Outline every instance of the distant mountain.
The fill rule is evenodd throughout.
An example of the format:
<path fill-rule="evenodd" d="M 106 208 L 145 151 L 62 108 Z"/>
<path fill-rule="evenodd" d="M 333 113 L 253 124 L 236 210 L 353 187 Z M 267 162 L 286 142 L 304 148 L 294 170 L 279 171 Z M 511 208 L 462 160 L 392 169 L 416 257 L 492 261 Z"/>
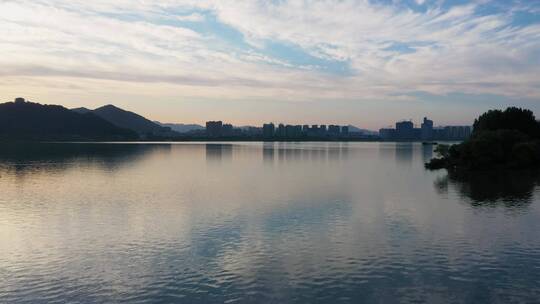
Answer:
<path fill-rule="evenodd" d="M 93 111 L 89 109 L 84 107 L 80 107 L 80 108 L 71 109 L 71 111 L 78 112 L 76 113 L 82 114 L 86 114 L 91 112 Z"/>
<path fill-rule="evenodd" d="M 155 123 L 160 125 L 164 127 L 168 127 L 172 129 L 174 131 L 181 133 L 187 133 L 191 131 L 194 131 L 205 130 L 205 127 L 202 126 L 197 124 L 190 124 L 170 123 L 163 123 L 155 121 L 154 120 Z"/>
<path fill-rule="evenodd" d="M 378 135 L 378 132 L 366 129 L 362 129 L 352 125 L 347 126 L 349 127 L 349 132 L 354 132 L 361 133 L 365 135 Z"/>
<path fill-rule="evenodd" d="M 91 113 L 96 115 L 120 128 L 132 130 L 142 135 L 163 136 L 172 136 L 177 135 L 175 132 L 171 131 L 171 128 L 165 127 L 155 123 L 138 114 L 124 110 L 113 105 L 107 105 L 96 109 L 92 110 L 83 107 L 72 109 L 72 111 L 82 114 L 87 113 Z"/>
<path fill-rule="evenodd" d="M 17 140 L 129 140 L 138 138 L 137 134 L 132 131 L 118 127 L 94 114 L 90 113 L 81 114 L 57 105 L 44 105 L 37 103 L 27 102 L 19 98 L 17 102 L 9 102 L 0 104 L 0 139 Z"/>
<path fill-rule="evenodd" d="M 161 126 L 147 119 L 142 116 L 132 112 L 121 109 L 112 105 L 108 105 L 101 107 L 94 110 L 91 112 L 119 127 L 132 130 L 140 134 L 151 134 L 156 135 L 168 132 L 170 132 L 170 129 Z"/>

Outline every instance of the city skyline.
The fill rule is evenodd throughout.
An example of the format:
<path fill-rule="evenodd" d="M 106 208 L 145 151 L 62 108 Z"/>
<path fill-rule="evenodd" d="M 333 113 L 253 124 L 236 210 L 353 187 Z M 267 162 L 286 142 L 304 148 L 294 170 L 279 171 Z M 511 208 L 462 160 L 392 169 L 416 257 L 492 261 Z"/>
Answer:
<path fill-rule="evenodd" d="M 265 140 L 312 140 L 316 139 L 327 140 L 362 140 L 401 141 L 409 142 L 414 141 L 423 141 L 425 144 L 435 140 L 452 141 L 458 141 L 465 140 L 470 137 L 473 131 L 473 126 L 469 125 L 435 125 L 434 121 L 425 116 L 420 125 L 415 124 L 412 120 L 404 120 L 395 122 L 395 128 L 382 128 L 376 131 L 360 129 L 352 125 L 344 125 L 306 124 L 302 125 L 298 124 L 275 124 L 272 122 L 265 123 L 261 126 L 244 126 L 240 127 L 221 121 L 207 121 L 204 129 L 193 130 L 186 133 L 192 136 L 198 136 L 203 135 L 210 139 L 243 137 L 246 138 Z"/>
<path fill-rule="evenodd" d="M 540 60 L 540 8 L 534 1 L 506 0 L 417 0 L 275 1 L 271 2 L 247 1 L 115 1 L 20 0 L 0 2 L 0 69 L 0 91 L 5 98 L 24 94 L 28 99 L 50 104 L 62 104 L 70 108 L 85 106 L 94 108 L 106 104 L 115 104 L 158 121 L 202 124 L 206 121 L 222 119 L 237 125 L 248 125 L 281 119 L 283 123 L 351 124 L 375 130 L 401 119 L 418 119 L 427 114 L 441 124 L 470 125 L 476 116 L 490 109 L 517 106 L 540 112 Z"/>
<path fill-rule="evenodd" d="M 141 116 L 149 121 L 164 125 L 175 125 L 175 124 L 187 126 L 191 125 L 206 128 L 210 125 L 219 124 L 219 128 L 223 127 L 228 128 L 232 131 L 232 128 L 258 128 L 262 131 L 265 126 L 271 124 L 277 129 L 281 125 L 289 127 L 302 127 L 303 129 L 312 127 L 316 128 L 320 126 L 329 131 L 331 127 L 347 128 L 347 133 L 349 132 L 348 128 L 351 127 L 356 128 L 360 130 L 372 132 L 378 132 L 383 129 L 398 128 L 398 124 L 407 123 L 416 128 L 423 126 L 427 119 L 431 124 L 431 128 L 442 128 L 450 126 L 468 126 L 472 127 L 472 123 L 459 125 L 457 124 L 445 124 L 440 122 L 436 123 L 432 120 L 428 120 L 428 116 L 423 116 L 423 119 L 418 122 L 414 119 L 399 119 L 394 122 L 389 122 L 381 128 L 377 129 L 373 129 L 365 128 L 361 125 L 350 124 L 322 123 L 319 121 L 312 121 L 308 123 L 290 122 L 285 122 L 282 120 L 260 121 L 253 124 L 236 124 L 224 119 L 211 120 L 200 123 L 191 124 L 183 122 L 157 121 L 147 117 L 145 113 L 137 113 L 128 109 L 119 108 L 115 105 L 110 104 L 104 105 L 98 108 L 106 108 L 110 107 L 115 108 L 121 111 L 125 111 Z M 17 97 L 12 100 L 5 102 L 24 103 L 35 103 L 47 105 L 55 105 L 53 104 L 47 104 L 27 99 L 24 97 Z M 78 108 L 70 108 L 70 110 L 80 113 L 85 113 L 94 109 L 82 106 Z M 358 132 L 353 129 L 352 133 Z"/>

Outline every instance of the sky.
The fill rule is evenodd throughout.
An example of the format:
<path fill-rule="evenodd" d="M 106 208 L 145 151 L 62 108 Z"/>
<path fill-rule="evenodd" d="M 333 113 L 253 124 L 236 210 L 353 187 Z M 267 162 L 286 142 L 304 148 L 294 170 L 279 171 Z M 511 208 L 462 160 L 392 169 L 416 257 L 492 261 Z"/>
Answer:
<path fill-rule="evenodd" d="M 540 117 L 540 0 L 301 0 L 296 1 L 274 0 L 261 1 L 233 0 L 0 0 L 0 96 L 5 102 L 20 96 L 41 103 L 93 108 L 107 104 L 113 104 L 162 122 L 197 123 L 219 119 L 238 125 L 259 125 L 265 122 L 347 124 L 373 129 L 391 125 L 397 120 L 412 119 L 419 124 L 421 117 L 428 116 L 438 125 L 471 124 L 476 116 L 489 109 L 516 106 L 530 108 Z"/>

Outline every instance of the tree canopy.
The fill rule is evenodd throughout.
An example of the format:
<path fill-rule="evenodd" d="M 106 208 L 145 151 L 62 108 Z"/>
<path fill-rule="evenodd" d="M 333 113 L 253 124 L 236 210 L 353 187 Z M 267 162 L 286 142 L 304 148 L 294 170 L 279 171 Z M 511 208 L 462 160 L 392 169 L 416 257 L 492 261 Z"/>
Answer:
<path fill-rule="evenodd" d="M 491 110 L 479 116 L 475 121 L 473 127 L 474 127 L 473 136 L 486 131 L 509 130 L 515 130 L 534 138 L 540 138 L 540 126 L 531 110 L 514 107 L 510 107 L 505 110 Z"/>
<path fill-rule="evenodd" d="M 442 168 L 472 170 L 501 169 L 525 169 L 535 167 L 540 167 L 540 126 L 532 111 L 515 107 L 510 107 L 505 110 L 491 110 L 481 115 L 475 120 L 473 133 L 471 137 L 462 143 L 450 147 L 440 146 L 437 150 L 440 157 L 433 159 L 425 166 L 429 169 L 438 169 Z"/>

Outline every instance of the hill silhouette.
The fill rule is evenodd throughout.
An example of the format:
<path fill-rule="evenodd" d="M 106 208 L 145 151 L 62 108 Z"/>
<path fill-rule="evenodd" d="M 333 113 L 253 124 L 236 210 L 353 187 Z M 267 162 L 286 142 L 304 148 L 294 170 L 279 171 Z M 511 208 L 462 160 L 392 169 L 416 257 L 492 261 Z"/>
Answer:
<path fill-rule="evenodd" d="M 78 108 L 72 110 L 78 113 L 92 113 L 96 115 L 118 127 L 135 131 L 136 132 L 141 135 L 156 136 L 173 136 L 176 134 L 170 128 L 159 125 L 138 114 L 124 110 L 113 105 L 108 105 L 92 110 L 85 108 Z"/>
<path fill-rule="evenodd" d="M 175 131 L 179 133 L 187 133 L 191 131 L 196 131 L 205 130 L 205 127 L 197 124 L 191 124 L 171 123 L 163 123 L 155 121 L 154 122 L 164 127 L 168 127 Z"/>
<path fill-rule="evenodd" d="M 9 102 L 0 104 L 0 139 L 5 140 L 132 140 L 138 138 L 137 134 L 132 131 L 118 127 L 92 113 L 81 114 L 57 105 L 46 105 L 25 101 L 20 97 L 15 102 Z"/>
<path fill-rule="evenodd" d="M 75 108 L 70 110 L 76 112 L 80 114 L 85 114 L 90 113 L 93 111 L 89 109 L 84 107 L 78 107 L 80 108 Z"/>

